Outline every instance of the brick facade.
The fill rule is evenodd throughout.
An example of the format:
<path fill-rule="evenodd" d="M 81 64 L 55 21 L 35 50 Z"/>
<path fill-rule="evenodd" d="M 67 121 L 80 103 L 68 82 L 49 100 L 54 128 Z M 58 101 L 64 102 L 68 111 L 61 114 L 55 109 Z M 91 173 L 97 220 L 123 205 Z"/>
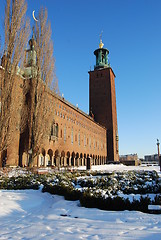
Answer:
<path fill-rule="evenodd" d="M 94 121 L 93 118 L 83 112 L 76 107 L 71 104 L 63 98 L 59 96 L 55 95 L 48 91 L 48 97 L 53 99 L 54 104 L 54 111 L 53 116 L 54 122 L 53 127 L 53 131 L 50 136 L 46 139 L 42 145 L 39 156 L 35 159 L 34 166 L 59 165 L 65 165 L 63 166 L 72 165 L 86 165 L 87 157 L 91 157 L 93 164 L 103 164 L 106 162 L 107 158 L 106 133 L 106 129 Z M 12 141 L 8 147 L 7 152 L 7 160 L 6 165 L 12 166 L 23 165 L 21 166 L 28 165 L 28 159 L 29 155 L 25 148 L 20 157 L 19 155 L 20 151 L 19 147 L 20 141 L 20 129 L 14 125 L 10 128 L 12 128 L 13 133 L 12 137 Z M 18 117 L 21 110 L 26 111 L 28 109 L 25 104 L 23 99 L 22 84 L 24 87 L 24 84 L 29 85 L 29 82 L 34 80 L 32 79 L 25 79 L 17 77 L 16 89 L 14 90 L 15 96 L 15 101 L 21 103 L 17 112 L 15 108 L 15 110 L 13 118 Z M 21 132 L 22 142 L 27 141 L 28 143 L 27 135 Z M 1 74 L 3 70 L 1 67 L 0 72 Z M 27 117 L 31 113 L 26 113 Z M 4 154 L 3 152 L 2 157 L 3 159 Z M 1 160 L 1 167 L 2 165 L 2 158 Z M 17 119 L 18 122 L 21 119 Z"/>
<path fill-rule="evenodd" d="M 87 159 L 91 159 L 92 164 L 106 164 L 108 155 L 108 160 L 118 160 L 118 142 L 116 141 L 117 133 L 117 118 L 116 107 L 115 84 L 115 77 L 111 68 L 107 67 L 107 68 L 91 71 L 89 72 L 90 78 L 90 110 L 92 109 L 93 114 L 87 115 L 78 108 L 74 106 L 63 98 L 54 94 L 48 89 L 45 90 L 47 94 L 47 100 L 53 102 L 52 122 L 50 118 L 48 125 L 51 125 L 51 132 L 47 138 L 45 138 L 39 150 L 39 154 L 35 159 L 33 165 L 38 167 L 43 166 L 74 166 L 87 165 Z M 34 79 L 27 74 L 30 74 L 32 66 L 28 65 L 26 69 L 26 78 L 24 78 L 17 75 L 14 92 L 15 106 L 17 106 L 11 117 L 18 120 L 13 121 L 13 126 L 10 126 L 12 133 L 12 140 L 7 149 L 1 153 L 1 157 L 0 166 L 2 166 L 3 159 L 6 158 L 6 165 L 11 166 L 27 166 L 29 162 L 29 137 L 30 125 L 28 124 L 28 129 L 20 128 L 21 122 L 20 113 L 23 113 L 26 117 L 27 122 L 31 117 L 32 105 L 28 106 L 26 102 L 23 89 L 32 94 L 32 86 Z M 1 66 L 0 71 L 0 81 L 4 70 Z"/>

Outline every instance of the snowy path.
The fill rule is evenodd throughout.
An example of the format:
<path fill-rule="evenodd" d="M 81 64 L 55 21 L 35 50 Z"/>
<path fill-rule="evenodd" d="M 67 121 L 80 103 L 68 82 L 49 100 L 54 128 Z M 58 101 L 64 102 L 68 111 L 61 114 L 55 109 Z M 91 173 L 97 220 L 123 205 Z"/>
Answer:
<path fill-rule="evenodd" d="M 133 212 L 125 211 L 121 212 L 103 211 L 96 209 L 90 209 L 79 207 L 79 201 L 65 201 L 61 196 L 53 196 L 47 193 L 41 193 L 41 191 L 28 190 L 18 191 L 10 191 L 0 190 L 0 239 L 17 239 L 15 240 L 21 239 L 25 240 L 34 239 L 34 240 L 41 239 L 45 240 L 48 239 L 74 239 L 89 239 L 93 240 L 98 239 L 120 240 L 125 239 L 147 239 L 151 240 L 153 239 L 157 240 L 161 239 L 161 215 L 152 215 L 131 211 Z"/>

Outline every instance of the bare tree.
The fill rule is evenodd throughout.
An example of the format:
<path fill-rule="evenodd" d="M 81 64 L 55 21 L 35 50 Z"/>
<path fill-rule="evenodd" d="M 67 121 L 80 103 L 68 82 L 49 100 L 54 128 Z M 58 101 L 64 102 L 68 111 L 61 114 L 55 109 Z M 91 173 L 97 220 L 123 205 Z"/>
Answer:
<path fill-rule="evenodd" d="M 4 54 L 2 58 L 1 64 L 3 68 L 2 67 L 1 74 L 1 102 L 0 125 L 0 153 L 8 148 L 12 140 L 12 136 L 13 128 L 11 131 L 11 126 L 17 126 L 19 119 L 17 119 L 14 113 L 16 107 L 15 105 L 20 101 L 15 101 L 15 96 L 14 92 L 16 87 L 16 82 L 17 75 L 20 70 L 19 66 L 21 66 L 23 62 L 24 51 L 30 31 L 29 19 L 26 18 L 27 5 L 25 0 L 6 0 L 5 12 L 4 27 L 5 42 L 4 43 Z"/>
<path fill-rule="evenodd" d="M 55 61 L 53 55 L 53 43 L 51 39 L 51 34 L 52 34 L 50 22 L 48 22 L 47 17 L 48 17 L 47 10 L 42 7 L 39 12 L 38 21 L 34 24 L 36 25 L 33 30 L 34 34 L 36 48 L 37 60 L 37 75 L 34 82 L 32 80 L 32 95 L 31 93 L 32 99 L 31 113 L 30 128 L 30 143 L 29 145 L 32 150 L 32 156 L 30 160 L 30 164 L 33 160 L 34 156 L 38 153 L 38 149 L 40 149 L 42 143 L 49 138 L 50 133 L 51 129 L 51 124 L 54 113 L 54 98 L 52 94 L 57 92 L 58 89 L 54 66 L 55 66 Z"/>

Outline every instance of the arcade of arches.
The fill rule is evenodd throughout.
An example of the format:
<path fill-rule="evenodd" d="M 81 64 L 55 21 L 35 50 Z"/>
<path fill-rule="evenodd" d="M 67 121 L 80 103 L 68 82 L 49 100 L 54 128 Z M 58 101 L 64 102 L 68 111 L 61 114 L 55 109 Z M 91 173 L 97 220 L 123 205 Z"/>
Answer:
<path fill-rule="evenodd" d="M 101 165 L 106 163 L 107 161 L 106 133 L 106 129 L 97 123 L 88 115 L 84 113 L 80 110 L 71 104 L 63 98 L 57 96 L 55 100 L 55 111 L 53 124 L 51 130 L 51 134 L 44 144 L 40 151 L 40 154 L 36 158 L 34 162 L 34 166 L 40 167 L 53 166 L 87 166 L 87 158 L 91 158 L 91 164 L 96 165 Z M 28 157 L 26 153 L 23 153 L 22 162 L 21 166 L 28 166 Z"/>
<path fill-rule="evenodd" d="M 91 164 L 94 165 L 101 165 L 106 163 L 106 157 L 105 157 L 98 155 L 86 154 L 81 153 L 69 152 L 70 151 L 64 152 L 65 151 L 59 152 L 57 149 L 54 153 L 51 148 L 47 151 L 44 150 L 46 149 L 42 149 L 42 150 L 38 157 L 37 158 L 37 164 L 35 161 L 35 165 L 37 165 L 37 167 L 50 167 L 52 166 L 63 167 L 78 166 L 76 167 L 82 166 L 86 166 L 87 164 L 87 158 L 90 158 L 91 160 Z M 24 159 L 26 156 L 26 160 L 23 165 L 27 165 L 27 156 L 24 152 Z"/>

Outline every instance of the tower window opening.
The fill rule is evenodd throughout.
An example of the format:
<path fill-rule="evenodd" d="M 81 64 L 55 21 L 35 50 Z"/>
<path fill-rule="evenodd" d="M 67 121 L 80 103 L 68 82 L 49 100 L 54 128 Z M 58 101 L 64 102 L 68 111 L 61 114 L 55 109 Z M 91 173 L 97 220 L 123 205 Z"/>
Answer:
<path fill-rule="evenodd" d="M 104 61 L 104 54 L 102 54 L 102 64 Z"/>

